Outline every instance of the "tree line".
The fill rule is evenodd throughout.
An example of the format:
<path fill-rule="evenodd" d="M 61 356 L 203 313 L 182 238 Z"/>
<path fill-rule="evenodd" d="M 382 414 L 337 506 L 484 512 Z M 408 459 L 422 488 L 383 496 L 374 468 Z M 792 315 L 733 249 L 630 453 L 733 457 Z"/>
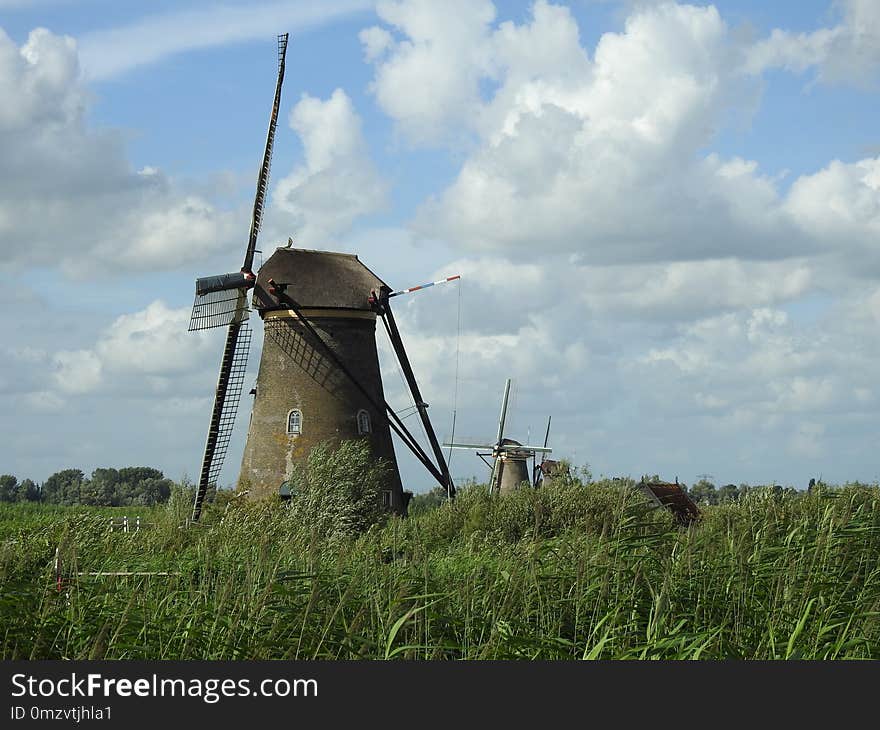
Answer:
<path fill-rule="evenodd" d="M 164 502 L 169 498 L 174 482 L 164 476 L 162 471 L 149 467 L 126 467 L 121 469 L 109 468 L 97 468 L 88 478 L 81 469 L 65 469 L 51 475 L 40 486 L 30 479 L 19 481 L 16 476 L 8 474 L 0 475 L 0 502 L 38 502 L 68 506 L 77 505 L 102 506 L 150 506 Z"/>
<path fill-rule="evenodd" d="M 702 505 L 718 505 L 736 502 L 752 489 L 772 489 L 776 494 L 793 493 L 799 491 L 793 487 L 775 484 L 757 486 L 744 483 L 738 484 L 726 484 L 719 487 L 707 479 L 700 479 L 689 487 L 682 482 L 681 486 L 696 503 Z M 430 511 L 446 501 L 447 497 L 444 489 L 436 487 L 427 492 L 415 494 L 409 503 L 409 514 L 414 515 Z M 576 484 L 586 488 L 594 485 L 588 464 L 573 474 L 569 471 L 565 471 L 565 481 L 569 484 Z M 810 479 L 807 491 L 828 486 L 820 480 Z M 664 482 L 658 474 L 650 475 L 641 476 L 641 482 Z M 613 482 L 624 483 L 631 480 L 627 477 L 614 477 L 609 480 Z M 600 482 L 608 481 L 603 478 Z"/>
<path fill-rule="evenodd" d="M 700 504 L 716 505 L 730 503 L 738 500 L 755 487 L 745 483 L 739 485 L 729 484 L 718 487 L 707 479 L 700 479 L 687 490 L 691 497 Z M 799 491 L 794 487 L 781 485 L 774 483 L 760 488 L 770 488 L 775 494 L 795 493 Z M 806 490 L 811 493 L 814 489 L 821 489 L 829 486 L 820 479 L 811 478 Z M 853 485 L 861 485 L 857 480 Z"/>

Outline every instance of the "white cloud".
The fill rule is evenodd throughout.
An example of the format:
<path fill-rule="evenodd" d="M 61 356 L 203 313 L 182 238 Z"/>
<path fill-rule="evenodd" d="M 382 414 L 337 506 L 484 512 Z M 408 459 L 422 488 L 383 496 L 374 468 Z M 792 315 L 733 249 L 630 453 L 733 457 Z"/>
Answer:
<path fill-rule="evenodd" d="M 737 342 L 746 350 L 752 340 L 774 342 L 774 347 L 760 349 L 761 360 L 748 365 L 759 375 L 772 368 L 774 357 L 783 366 L 792 347 L 780 333 L 775 341 L 770 336 L 785 329 L 787 314 L 768 307 L 752 309 L 757 301 L 775 305 L 799 298 L 810 288 L 812 273 L 806 266 L 792 268 L 781 262 L 747 263 L 730 260 L 676 263 L 661 265 L 594 267 L 551 260 L 513 263 L 504 259 L 484 258 L 455 260 L 431 276 L 461 272 L 463 318 L 461 335 L 457 335 L 455 291 L 451 287 L 430 296 L 415 295 L 396 306 L 419 373 L 424 373 L 438 392 L 450 392 L 450 355 L 459 350 L 461 376 L 472 384 L 510 375 L 561 398 L 561 407 L 575 407 L 587 392 L 597 401 L 612 403 L 618 392 L 594 393 L 589 380 L 608 384 L 614 370 L 639 363 L 673 363 L 675 370 L 699 375 L 727 353 L 715 351 L 725 343 Z M 702 386 L 702 402 L 708 407 L 735 400 L 734 394 L 716 391 L 709 380 Z M 687 347 L 676 340 L 678 331 L 687 333 Z M 738 356 L 729 366 L 742 368 L 744 358 Z M 743 308 L 752 313 L 745 322 L 740 316 Z"/>
<path fill-rule="evenodd" d="M 3 353 L 10 379 L 8 387 L 0 377 L 0 397 L 4 412 L 16 414 L 0 459 L 17 473 L 41 479 L 60 468 L 73 465 L 88 470 L 97 466 L 122 466 L 147 463 L 164 469 L 169 476 L 179 477 L 183 470 L 196 474 L 205 438 L 223 341 L 223 331 L 188 333 L 189 309 L 172 307 L 158 299 L 139 310 L 106 320 L 66 315 L 64 308 L 19 313 L 20 327 L 4 340 L 17 343 Z M 236 458 L 230 458 L 227 479 L 231 483 L 237 474 Z M 44 448 L 46 437 L 57 443 L 49 459 Z M 251 357 L 247 383 L 253 382 L 257 358 Z M 258 351 L 262 328 L 254 333 L 254 351 Z M 240 448 L 244 432 L 237 431 L 233 448 Z M 51 343 L 51 351 L 27 343 L 31 342 Z"/>
<path fill-rule="evenodd" d="M 57 36 L 44 29 L 35 29 L 21 49 L 0 29 L 0 150 L 0 250 L 4 266 L 39 265 L 55 267 L 80 275 L 117 270 L 169 269 L 224 249 L 234 241 L 235 228 L 232 214 L 218 209 L 204 198 L 186 193 L 153 166 L 135 172 L 126 158 L 121 135 L 112 131 L 91 129 L 86 122 L 89 94 L 79 77 L 76 42 L 71 38 Z"/>
<path fill-rule="evenodd" d="M 381 29 L 368 29 L 361 35 L 368 57 L 376 50 L 376 38 L 383 38 L 383 51 L 391 49 L 377 66 L 373 90 L 382 109 L 397 121 L 406 134 L 417 141 L 433 141 L 447 133 L 450 125 L 467 124 L 468 111 L 479 102 L 479 78 L 489 70 L 486 43 L 488 28 L 495 16 L 494 5 L 488 0 L 457 0 L 441 3 L 424 0 L 401 1 L 384 0 L 376 5 L 379 17 L 407 38 L 389 44 Z"/>
<path fill-rule="evenodd" d="M 90 79 L 99 80 L 118 77 L 134 68 L 157 62 L 184 52 L 261 38 L 271 39 L 278 31 L 296 34 L 371 9 L 371 0 L 335 0 L 331 2 L 311 3 L 303 1 L 277 1 L 240 4 L 212 4 L 204 8 L 185 8 L 142 18 L 128 25 L 87 33 L 81 37 L 84 72 Z"/>
<path fill-rule="evenodd" d="M 204 357 L 209 344 L 208 336 L 203 333 L 187 332 L 190 315 L 189 309 L 172 309 L 158 299 L 142 311 L 119 316 L 96 344 L 95 352 L 108 370 L 124 373 L 139 373 L 162 376 L 199 369 L 204 366 Z"/>
<path fill-rule="evenodd" d="M 86 393 L 95 389 L 101 384 L 102 364 L 94 352 L 86 350 L 59 351 L 53 358 L 56 369 L 53 375 L 53 379 L 58 389 L 63 393 L 72 394 Z"/>
<path fill-rule="evenodd" d="M 659 390 L 675 398 L 690 390 L 698 395 L 698 403 L 708 391 L 724 400 L 737 403 L 739 408 L 752 411 L 756 419 L 812 414 L 817 417 L 869 407 L 874 387 L 871 360 L 877 354 L 880 343 L 867 321 L 851 319 L 845 328 L 838 323 L 847 319 L 847 311 L 864 307 L 865 295 L 857 295 L 849 298 L 826 317 L 811 325 L 798 325 L 782 310 L 760 308 L 710 317 L 679 327 L 679 333 L 662 349 L 651 349 L 632 367 L 643 377 L 655 383 L 661 378 Z M 662 367 L 662 363 L 672 363 L 673 369 Z"/>
<path fill-rule="evenodd" d="M 377 26 L 373 26 L 362 30 L 359 34 L 359 38 L 363 44 L 365 59 L 368 63 L 375 61 L 385 54 L 392 47 L 394 43 L 392 35 L 386 30 Z"/>
<path fill-rule="evenodd" d="M 458 437 L 475 438 L 490 436 L 504 377 L 514 377 L 519 393 L 508 435 L 521 439 L 538 431 L 552 413 L 555 445 L 563 456 L 590 461 L 600 470 L 681 474 L 700 459 L 725 481 L 805 480 L 824 453 L 847 453 L 848 462 L 825 466 L 825 475 L 845 478 L 859 469 L 861 453 L 877 409 L 875 360 L 880 354 L 880 287 L 841 295 L 809 261 L 744 262 L 732 259 L 625 266 L 589 266 L 551 257 L 517 262 L 485 256 L 456 260 L 429 275 L 462 272 L 462 335 L 456 335 L 456 289 L 439 287 L 398 301 L 395 306 L 404 340 L 441 437 L 449 436 L 453 393 L 458 389 Z M 389 400 L 402 405 L 406 401 L 391 365 L 384 372 Z M 815 296 L 831 299 L 818 315 L 804 316 L 800 301 Z M 468 454 L 457 454 L 455 460 L 457 474 L 479 473 L 479 463 Z"/>
<path fill-rule="evenodd" d="M 64 399 L 56 393 L 51 391 L 34 391 L 24 395 L 22 399 L 28 409 L 40 413 L 52 413 L 63 407 L 65 403 Z"/>
<path fill-rule="evenodd" d="M 638 7 L 627 19 L 622 32 L 603 34 L 591 59 L 580 43 L 577 24 L 568 9 L 538 0 L 529 21 L 520 25 L 507 21 L 493 29 L 494 8 L 484 2 L 447 24 L 420 1 L 380 6 L 379 16 L 403 36 L 375 61 L 374 91 L 380 104 L 410 139 L 419 143 L 456 142 L 463 127 L 475 134 L 478 144 L 469 146 L 457 176 L 446 189 L 426 200 L 411 224 L 422 238 L 448 241 L 463 250 L 507 257 L 527 255 L 539 246 L 544 253 L 576 254 L 578 263 L 625 268 L 637 264 L 710 260 L 789 261 L 791 270 L 782 277 L 789 296 L 804 283 L 803 257 L 826 255 L 839 270 L 854 266 L 864 273 L 864 261 L 852 259 L 853 249 L 868 252 L 876 235 L 879 196 L 875 160 L 832 164 L 828 169 L 795 181 L 787 195 L 780 190 L 778 180 L 763 173 L 757 161 L 705 152 L 730 109 L 753 107 L 759 97 L 759 84 L 741 69 L 749 47 L 729 31 L 717 8 L 664 3 Z M 710 298 L 719 299 L 728 286 L 704 290 Z M 486 80 L 494 85 L 491 95 L 477 93 Z M 780 299 L 776 294 L 753 299 L 751 304 Z M 423 96 L 440 88 L 434 105 Z M 457 45 L 467 40 L 469 50 L 463 57 Z"/>
<path fill-rule="evenodd" d="M 502 257 L 482 256 L 453 260 L 444 270 L 463 274 L 469 287 L 478 286 L 486 327 L 525 322 L 529 312 L 545 312 L 565 302 L 567 307 L 580 315 L 615 321 L 688 321 L 715 313 L 790 302 L 808 293 L 815 285 L 816 274 L 807 260 L 752 262 L 729 258 L 665 263 L 597 265 L 579 263 L 577 258 L 544 257 L 534 261 L 511 261 Z M 525 306 L 512 306 L 519 297 Z"/>
<path fill-rule="evenodd" d="M 880 157 L 847 164 L 835 159 L 824 169 L 812 175 L 803 176 L 794 182 L 785 204 L 786 210 L 801 227 L 804 234 L 825 241 L 833 250 L 851 261 L 861 274 L 880 275 L 880 250 L 877 245 L 880 235 Z"/>
<path fill-rule="evenodd" d="M 35 123 L 47 126 L 68 124 L 77 121 L 82 113 L 86 102 L 84 90 L 77 83 L 79 72 L 75 40 L 70 37 L 58 37 L 42 27 L 32 31 L 20 49 L 0 27 L 0 90 L 5 101 L 0 110 L 0 130 L 5 134 L 15 134 L 27 130 Z"/>
<path fill-rule="evenodd" d="M 788 233 L 788 222 L 779 216 L 775 186 L 748 163 L 698 157 L 695 152 L 709 140 L 725 108 L 744 99 L 741 80 L 730 72 L 737 52 L 716 9 L 667 4 L 631 15 L 623 33 L 603 35 L 592 62 L 580 44 L 577 24 L 568 9 L 538 1 L 529 24 L 503 23 L 490 33 L 491 6 L 480 4 L 481 14 L 465 16 L 452 28 L 438 21 L 419 3 L 394 6 L 396 14 L 381 11 L 379 15 L 411 35 L 377 65 L 374 89 L 380 104 L 415 142 L 440 138 L 438 128 L 466 118 L 483 142 L 465 161 L 453 185 L 423 207 L 414 225 L 422 234 L 449 239 L 470 250 L 507 251 L 531 249 L 539 240 L 544 250 L 577 251 L 593 262 L 698 258 L 745 253 L 759 258 L 781 255 L 767 244 L 769 239 Z M 461 69 L 454 45 L 467 38 L 469 58 L 480 57 Z M 485 102 L 477 91 L 482 78 L 496 83 L 495 93 Z M 417 79 L 423 95 L 441 89 L 436 99 L 426 100 L 400 79 Z M 431 54 L 432 62 L 425 64 L 416 50 Z M 470 20 L 470 30 L 458 30 L 463 20 Z"/>
<path fill-rule="evenodd" d="M 55 399 L 92 393 L 101 390 L 107 393 L 145 394 L 164 394 L 179 400 L 181 391 L 192 385 L 191 375 L 202 375 L 211 364 L 206 357 L 216 349 L 216 342 L 205 332 L 187 332 L 190 314 L 188 309 L 172 309 L 159 299 L 140 311 L 119 316 L 101 332 L 92 347 L 73 350 L 59 350 L 48 359 L 50 370 L 48 380 L 55 390 L 41 390 L 39 385 L 30 392 L 32 403 L 51 403 Z M 39 370 L 47 360 L 45 353 L 25 346 L 12 354 L 17 360 Z"/>
<path fill-rule="evenodd" d="M 760 73 L 770 68 L 779 67 L 796 72 L 801 72 L 824 61 L 829 55 L 831 46 L 841 34 L 839 27 L 834 29 L 823 29 L 810 33 L 793 34 L 779 29 L 774 29 L 768 38 L 759 42 L 750 50 L 746 64 L 747 69 L 754 73 Z"/>
<path fill-rule="evenodd" d="M 825 427 L 819 423 L 805 423 L 798 425 L 796 432 L 789 438 L 789 447 L 792 453 L 800 457 L 804 457 L 814 459 L 825 455 L 825 450 L 823 447 L 823 437 L 825 434 Z"/>
<path fill-rule="evenodd" d="M 305 162 L 276 183 L 272 200 L 274 209 L 271 216 L 277 227 L 283 223 L 285 230 L 292 231 L 299 245 L 309 248 L 327 248 L 336 237 L 348 231 L 355 220 L 381 209 L 387 202 L 387 185 L 376 169 L 368 154 L 361 128 L 361 121 L 347 95 L 339 88 L 325 101 L 305 94 L 290 113 L 290 125 L 302 139 Z"/>
<path fill-rule="evenodd" d="M 746 67 L 750 72 L 759 73 L 768 68 L 781 67 L 798 73 L 816 67 L 819 80 L 830 83 L 837 82 L 865 85 L 875 81 L 880 67 L 880 5 L 874 0 L 838 0 L 834 5 L 842 11 L 842 17 L 837 25 L 807 33 L 794 33 L 781 29 L 774 29 L 770 36 L 754 45 L 748 56 Z"/>
<path fill-rule="evenodd" d="M 643 320 L 653 318 L 672 319 L 680 317 L 689 319 L 704 313 L 780 303 L 796 299 L 809 291 L 814 275 L 805 262 L 750 262 L 733 259 L 716 260 L 676 262 L 665 264 L 601 267 L 584 267 L 574 272 L 581 283 L 580 299 L 592 309 L 604 316 L 634 316 Z"/>

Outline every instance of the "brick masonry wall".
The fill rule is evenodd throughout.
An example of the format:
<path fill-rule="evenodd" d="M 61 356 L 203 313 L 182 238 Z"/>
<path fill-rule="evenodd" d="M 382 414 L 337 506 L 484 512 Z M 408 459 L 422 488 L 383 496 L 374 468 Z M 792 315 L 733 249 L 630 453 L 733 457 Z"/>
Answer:
<path fill-rule="evenodd" d="M 242 465 L 239 486 L 249 488 L 252 499 L 275 495 L 292 470 L 293 464 L 306 458 L 313 447 L 327 440 L 369 438 L 374 455 L 390 462 L 392 472 L 391 489 L 391 508 L 399 512 L 402 507 L 402 489 L 389 427 L 384 417 L 311 339 L 310 333 L 295 319 L 266 320 L 266 332 Z M 375 338 L 376 320 L 359 312 L 357 318 L 310 318 L 309 322 L 364 387 L 375 402 L 381 405 L 384 399 Z M 293 408 L 302 412 L 301 433 L 295 436 L 287 433 L 288 414 Z M 356 415 L 362 409 L 369 413 L 372 430 L 368 436 L 359 435 Z"/>

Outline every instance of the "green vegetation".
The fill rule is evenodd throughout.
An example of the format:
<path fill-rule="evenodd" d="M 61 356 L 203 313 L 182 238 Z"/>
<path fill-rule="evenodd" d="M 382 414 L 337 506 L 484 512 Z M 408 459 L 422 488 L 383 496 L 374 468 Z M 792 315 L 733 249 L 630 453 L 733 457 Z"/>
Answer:
<path fill-rule="evenodd" d="M 408 508 L 408 514 L 413 517 L 423 514 L 439 507 L 447 501 L 447 493 L 445 489 L 438 486 L 424 493 L 415 494 L 410 501 Z"/>
<path fill-rule="evenodd" d="M 308 526 L 312 535 L 324 540 L 354 536 L 363 532 L 382 520 L 381 493 L 389 478 L 388 464 L 371 458 L 368 441 L 360 440 L 345 440 L 335 448 L 329 443 L 319 445 L 311 451 L 306 461 L 297 463 L 289 477 L 292 498 L 287 506 L 289 521 Z"/>
<path fill-rule="evenodd" d="M 734 502 L 704 508 L 704 520 L 686 531 L 675 527 L 666 511 L 649 510 L 630 482 L 563 483 L 499 498 L 472 484 L 454 502 L 420 510 L 413 517 L 369 525 L 370 519 L 350 519 L 345 530 L 330 530 L 317 499 L 294 507 L 300 494 L 340 475 L 348 490 L 356 487 L 345 476 L 357 453 L 338 461 L 324 458 L 290 502 L 253 503 L 221 491 L 197 526 L 185 526 L 192 493 L 177 486 L 166 504 L 138 512 L 152 526 L 139 532 L 109 531 L 110 516 L 135 511 L 33 504 L 0 504 L 0 655 L 4 658 L 421 658 L 516 659 L 595 658 L 880 658 L 880 489 L 858 485 L 798 492 L 753 487 Z M 90 575 L 86 572 L 154 572 L 171 575 Z M 61 558 L 61 590 L 54 569 L 56 547 Z"/>
<path fill-rule="evenodd" d="M 53 474 L 40 486 L 28 478 L 20 482 L 14 475 L 0 475 L 0 502 L 38 502 L 71 506 L 76 505 L 105 506 L 149 506 L 164 502 L 170 495 L 173 482 L 165 478 L 162 472 L 150 467 L 127 467 L 122 469 L 108 468 L 95 469 L 89 479 L 80 469 L 66 469 Z"/>
<path fill-rule="evenodd" d="M 6 474 L 0 476 L 0 502 L 24 502 L 39 501 L 40 497 L 40 487 L 30 479 L 26 479 L 21 482 L 14 476 Z"/>
<path fill-rule="evenodd" d="M 729 503 L 737 500 L 753 488 L 746 484 L 737 485 L 728 484 L 718 488 L 710 481 L 701 478 L 687 490 L 692 499 L 699 505 L 716 505 Z M 764 488 L 776 494 L 781 494 L 785 493 L 796 494 L 796 490 L 792 487 L 784 487 L 774 484 Z M 812 490 L 816 485 L 816 481 L 811 478 L 809 489 Z M 820 486 L 824 486 L 820 481 Z"/>

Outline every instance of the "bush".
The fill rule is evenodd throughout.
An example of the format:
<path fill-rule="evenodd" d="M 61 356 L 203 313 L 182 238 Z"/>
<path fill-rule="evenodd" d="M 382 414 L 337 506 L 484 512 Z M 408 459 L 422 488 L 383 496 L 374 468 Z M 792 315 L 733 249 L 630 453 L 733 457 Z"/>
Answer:
<path fill-rule="evenodd" d="M 408 506 L 408 515 L 415 516 L 429 512 L 437 508 L 449 499 L 446 490 L 438 486 L 427 492 L 414 494 Z"/>
<path fill-rule="evenodd" d="M 388 485 L 391 475 L 386 461 L 375 459 L 370 450 L 369 443 L 364 440 L 344 440 L 338 446 L 327 442 L 314 448 L 305 462 L 298 463 L 288 477 L 291 487 L 289 510 L 292 519 L 309 528 L 319 537 L 339 537 L 359 534 L 381 521 L 385 514 L 381 502 L 381 493 Z"/>

